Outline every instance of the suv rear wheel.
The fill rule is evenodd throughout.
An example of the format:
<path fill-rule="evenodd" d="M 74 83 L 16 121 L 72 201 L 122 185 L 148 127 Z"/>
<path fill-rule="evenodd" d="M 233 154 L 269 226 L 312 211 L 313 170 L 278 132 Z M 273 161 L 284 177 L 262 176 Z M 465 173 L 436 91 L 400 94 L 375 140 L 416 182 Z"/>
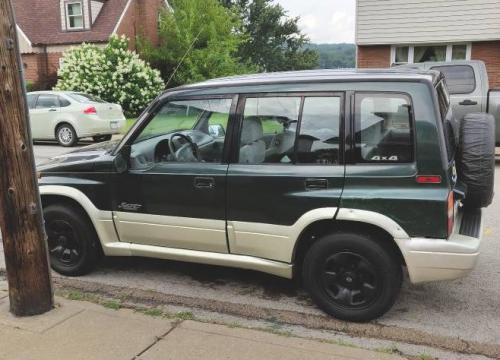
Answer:
<path fill-rule="evenodd" d="M 402 281 L 402 272 L 401 265 L 396 256 L 386 250 L 382 246 L 366 235 L 346 232 L 339 232 L 325 236 L 312 245 L 305 257 L 303 267 L 303 281 L 304 285 L 317 305 L 326 312 L 338 319 L 361 322 L 374 319 L 382 315 L 392 307 L 398 295 Z"/>
<path fill-rule="evenodd" d="M 45 207 L 44 212 L 45 226 L 48 239 L 49 254 L 52 268 L 57 272 L 64 275 L 73 276 L 83 275 L 89 272 L 94 268 L 98 261 L 100 252 L 97 236 L 92 225 L 80 209 L 70 205 L 55 204 Z"/>

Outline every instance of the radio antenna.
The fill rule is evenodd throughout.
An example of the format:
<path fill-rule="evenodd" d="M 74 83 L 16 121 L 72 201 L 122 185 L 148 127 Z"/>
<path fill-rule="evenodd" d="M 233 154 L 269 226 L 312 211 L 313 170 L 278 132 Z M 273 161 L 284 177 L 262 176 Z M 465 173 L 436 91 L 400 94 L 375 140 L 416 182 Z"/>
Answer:
<path fill-rule="evenodd" d="M 203 28 L 202 27 L 192 42 L 179 62 L 170 76 L 165 86 L 165 89 L 167 89 L 171 81 L 182 64 L 189 53 L 191 51 L 202 32 L 203 30 Z"/>

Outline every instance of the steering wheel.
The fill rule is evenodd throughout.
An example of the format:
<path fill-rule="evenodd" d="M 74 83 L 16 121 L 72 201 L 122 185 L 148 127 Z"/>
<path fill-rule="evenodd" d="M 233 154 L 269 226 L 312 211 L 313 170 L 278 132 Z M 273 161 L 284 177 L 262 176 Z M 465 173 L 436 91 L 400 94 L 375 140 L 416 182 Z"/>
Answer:
<path fill-rule="evenodd" d="M 199 153 L 197 144 L 193 142 L 193 140 L 187 135 L 180 133 L 175 133 L 171 135 L 170 140 L 168 143 L 170 154 L 176 158 L 177 161 L 177 157 L 176 152 L 181 148 L 177 149 L 176 148 L 173 140 L 175 137 L 179 137 L 187 141 L 187 142 L 190 146 L 192 150 L 193 155 L 199 162 Z"/>

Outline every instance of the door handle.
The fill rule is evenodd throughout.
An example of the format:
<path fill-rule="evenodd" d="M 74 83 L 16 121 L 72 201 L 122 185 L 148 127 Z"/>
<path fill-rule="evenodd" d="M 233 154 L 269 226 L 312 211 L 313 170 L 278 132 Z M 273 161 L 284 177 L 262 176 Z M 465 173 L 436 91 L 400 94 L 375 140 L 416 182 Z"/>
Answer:
<path fill-rule="evenodd" d="M 211 189 L 215 188 L 215 179 L 212 177 L 195 177 L 194 180 L 194 187 L 197 189 Z"/>
<path fill-rule="evenodd" d="M 459 103 L 459 105 L 467 106 L 476 105 L 478 104 L 477 101 L 472 101 L 468 99 L 466 100 L 465 100 Z"/>
<path fill-rule="evenodd" d="M 327 189 L 328 187 L 328 180 L 326 179 L 306 179 L 305 184 L 305 185 L 306 190 L 320 190 Z"/>
<path fill-rule="evenodd" d="M 52 108 L 48 110 L 50 112 L 54 112 L 58 110 L 56 109 Z"/>

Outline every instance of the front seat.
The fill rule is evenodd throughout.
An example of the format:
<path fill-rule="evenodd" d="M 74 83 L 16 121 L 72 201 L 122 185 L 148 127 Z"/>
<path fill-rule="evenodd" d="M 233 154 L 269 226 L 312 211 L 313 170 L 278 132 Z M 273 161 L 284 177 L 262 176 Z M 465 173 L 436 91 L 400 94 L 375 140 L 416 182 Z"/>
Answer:
<path fill-rule="evenodd" d="M 241 163 L 256 164 L 263 163 L 265 159 L 266 146 L 263 137 L 263 128 L 260 119 L 252 117 L 244 118 L 241 135 L 241 139 L 239 157 L 239 162 Z"/>

